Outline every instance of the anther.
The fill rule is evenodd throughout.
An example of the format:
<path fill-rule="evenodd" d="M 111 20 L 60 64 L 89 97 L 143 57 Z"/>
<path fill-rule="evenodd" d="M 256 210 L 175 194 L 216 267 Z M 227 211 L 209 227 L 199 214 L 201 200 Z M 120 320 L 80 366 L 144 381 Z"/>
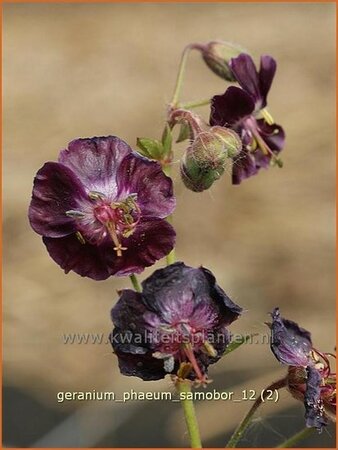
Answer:
<path fill-rule="evenodd" d="M 90 191 L 88 195 L 90 199 L 95 200 L 103 200 L 107 197 L 102 193 L 97 191 Z"/>
<path fill-rule="evenodd" d="M 264 119 L 269 125 L 273 125 L 274 124 L 274 120 L 272 116 L 265 107 L 264 109 L 261 110 L 261 114 Z"/>
<path fill-rule="evenodd" d="M 82 232 L 77 231 L 76 234 L 77 239 L 81 242 L 80 243 L 84 245 L 85 243 L 86 245 L 86 242 L 82 234 L 80 233 Z"/>
<path fill-rule="evenodd" d="M 208 342 L 209 341 L 204 341 L 203 344 L 204 348 L 209 356 L 213 357 L 217 357 L 218 354 L 216 350 L 213 346 L 213 345 Z"/>
<path fill-rule="evenodd" d="M 66 211 L 66 215 L 69 217 L 77 219 L 75 218 L 82 218 L 86 215 L 83 212 L 74 210 L 68 210 L 70 211 Z"/>

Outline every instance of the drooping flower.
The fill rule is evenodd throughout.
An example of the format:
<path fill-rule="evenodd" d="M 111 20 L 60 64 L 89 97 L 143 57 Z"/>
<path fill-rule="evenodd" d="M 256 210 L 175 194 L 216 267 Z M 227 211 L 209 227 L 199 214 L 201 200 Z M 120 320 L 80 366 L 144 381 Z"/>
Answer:
<path fill-rule="evenodd" d="M 274 123 L 273 119 L 266 109 L 267 103 L 267 95 L 270 89 L 276 70 L 276 61 L 268 55 L 261 57 L 260 68 L 258 72 L 250 55 L 242 53 L 238 57 L 231 59 L 230 64 L 234 77 L 241 87 L 231 86 L 221 95 L 217 95 L 212 98 L 211 105 L 210 125 L 214 125 L 230 127 L 240 135 L 243 144 L 241 153 L 233 158 L 232 180 L 234 184 L 240 184 L 242 180 L 256 174 L 260 168 L 265 168 L 274 163 L 281 166 L 281 161 L 278 156 L 284 145 L 285 135 L 282 127 Z"/>
<path fill-rule="evenodd" d="M 271 327 L 271 349 L 277 360 L 284 364 L 289 366 L 287 380 L 288 389 L 295 398 L 303 402 L 305 407 L 305 417 L 307 427 L 314 427 L 321 431 L 323 427 L 327 425 L 329 417 L 335 420 L 336 400 L 336 374 L 331 372 L 329 357 L 335 355 L 320 352 L 313 347 L 311 339 L 311 334 L 306 330 L 300 327 L 295 322 L 282 318 L 278 308 L 275 308 L 272 313 L 272 323 L 268 325 Z"/>
<path fill-rule="evenodd" d="M 207 65 L 215 74 L 224 79 L 228 81 L 236 81 L 233 73 L 229 65 L 231 59 L 238 56 L 245 51 L 242 47 L 236 44 L 231 43 L 223 41 L 212 41 L 205 44 L 198 44 L 193 47 L 200 51 L 203 59 Z"/>
<path fill-rule="evenodd" d="M 156 271 L 142 283 L 142 294 L 129 289 L 123 290 L 117 303 L 112 310 L 112 320 L 115 326 L 111 336 L 111 342 L 118 359 L 121 373 L 130 376 L 136 376 L 146 380 L 155 380 L 164 378 L 166 374 L 178 375 L 183 367 L 188 368 L 188 378 L 204 383 L 207 378 L 207 367 L 219 360 L 231 339 L 227 328 L 241 313 L 242 309 L 232 301 L 217 284 L 214 276 L 210 271 L 202 267 L 197 269 L 186 266 L 182 261 Z"/>
<path fill-rule="evenodd" d="M 171 225 L 164 220 L 173 210 L 175 206 L 171 179 L 164 175 L 159 164 L 140 156 L 118 137 L 109 136 L 74 140 L 60 153 L 58 162 L 47 162 L 38 172 L 35 178 L 31 203 L 29 209 L 29 217 L 32 228 L 43 237 L 43 241 L 51 257 L 67 272 L 72 270 L 81 275 L 101 281 L 112 275 L 127 275 L 140 272 L 170 252 L 174 245 L 175 233 Z"/>

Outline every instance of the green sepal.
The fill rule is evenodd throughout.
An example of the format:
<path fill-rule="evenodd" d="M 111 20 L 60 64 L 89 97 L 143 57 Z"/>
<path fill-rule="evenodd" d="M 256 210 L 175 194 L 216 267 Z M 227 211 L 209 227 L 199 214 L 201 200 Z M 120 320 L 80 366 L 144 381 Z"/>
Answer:
<path fill-rule="evenodd" d="M 227 347 L 223 355 L 224 356 L 232 352 L 241 346 L 241 345 L 246 343 L 252 339 L 253 337 L 258 335 L 258 333 L 253 333 L 253 334 L 242 336 L 241 336 L 239 340 L 237 338 L 235 342 L 231 342 Z"/>
<path fill-rule="evenodd" d="M 167 122 L 162 135 L 162 144 L 163 150 L 165 155 L 167 155 L 171 152 L 172 146 L 172 140 L 173 140 L 171 128 Z"/>
<path fill-rule="evenodd" d="M 139 149 L 139 153 L 151 159 L 160 160 L 161 160 L 164 152 L 164 150 L 163 146 L 161 142 L 155 139 L 147 138 L 137 138 L 137 146 Z"/>
<path fill-rule="evenodd" d="M 178 143 L 179 143 L 191 138 L 191 130 L 190 125 L 186 124 L 181 124 L 179 135 L 176 141 Z"/>

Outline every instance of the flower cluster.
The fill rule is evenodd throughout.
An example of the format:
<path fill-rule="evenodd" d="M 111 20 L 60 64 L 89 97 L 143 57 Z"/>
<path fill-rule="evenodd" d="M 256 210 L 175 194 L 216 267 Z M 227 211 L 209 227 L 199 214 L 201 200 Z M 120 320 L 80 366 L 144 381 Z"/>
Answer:
<path fill-rule="evenodd" d="M 278 308 L 275 308 L 271 314 L 272 318 L 271 329 L 271 349 L 278 361 L 288 366 L 288 377 L 287 375 L 288 388 L 293 396 L 304 403 L 305 409 L 305 417 L 307 427 L 314 427 L 321 431 L 323 427 L 327 425 L 328 417 L 335 417 L 336 409 L 336 374 L 331 372 L 329 357 L 335 357 L 335 355 L 320 352 L 313 347 L 311 339 L 311 334 L 306 330 L 300 327 L 293 321 L 282 318 Z"/>
<path fill-rule="evenodd" d="M 171 225 L 163 219 L 173 212 L 175 204 L 171 179 L 164 175 L 160 165 L 135 153 L 124 141 L 114 136 L 74 140 L 60 154 L 58 162 L 47 162 L 38 172 L 35 178 L 32 198 L 29 210 L 29 217 L 32 228 L 43 237 L 43 241 L 51 257 L 67 272 L 72 270 L 81 275 L 102 281 L 112 275 L 127 275 L 140 272 L 170 252 L 175 243 L 175 232 Z"/>
<path fill-rule="evenodd" d="M 210 125 L 229 127 L 238 133 L 241 138 L 243 146 L 241 152 L 233 158 L 232 180 L 234 184 L 239 184 L 245 179 L 256 174 L 262 168 L 267 168 L 271 163 L 282 164 L 278 156 L 284 145 L 285 134 L 281 126 L 274 123 L 266 108 L 267 104 L 267 98 L 276 70 L 276 62 L 272 57 L 267 55 L 261 57 L 260 68 L 258 72 L 250 55 L 243 53 L 231 59 L 229 64 L 234 78 L 241 87 L 232 86 L 227 89 L 224 94 L 213 96 L 211 104 Z"/>
<path fill-rule="evenodd" d="M 186 372 L 186 377 L 203 383 L 207 380 L 207 367 L 220 359 L 230 341 L 228 326 L 240 316 L 242 309 L 232 301 L 218 285 L 212 273 L 203 267 L 197 269 L 186 266 L 182 261 L 156 271 L 142 283 L 142 293 L 127 289 L 123 290 L 117 303 L 112 310 L 112 319 L 115 326 L 111 336 L 111 341 L 114 351 L 118 357 L 121 374 L 140 377 L 144 380 L 155 380 L 163 378 L 167 374 L 182 376 Z"/>
<path fill-rule="evenodd" d="M 190 131 L 185 135 L 192 140 L 181 161 L 181 176 L 186 187 L 195 192 L 199 192 L 209 188 L 224 172 L 228 161 L 232 166 L 232 183 L 238 185 L 245 179 L 257 174 L 261 168 L 266 168 L 273 164 L 282 167 L 283 163 L 279 155 L 284 146 L 285 134 L 281 126 L 275 123 L 267 108 L 267 96 L 274 78 L 277 65 L 275 60 L 270 56 L 266 55 L 261 57 L 259 70 L 256 69 L 253 59 L 248 53 L 240 52 L 240 48 L 229 45 L 223 45 L 219 42 L 212 42 L 206 45 L 197 44 L 195 48 L 199 49 L 207 65 L 218 75 L 228 81 L 238 83 L 227 88 L 223 95 L 214 95 L 211 100 L 211 108 L 208 129 L 202 126 L 203 122 L 198 115 L 184 109 L 175 109 L 171 111 L 170 120 L 172 126 L 176 123 L 182 124 Z M 220 135 L 228 133 L 228 137 L 220 139 Z M 221 55 L 226 55 L 225 60 Z"/>
<path fill-rule="evenodd" d="M 275 75 L 277 64 L 271 56 L 262 56 L 258 71 L 251 56 L 240 47 L 213 41 L 208 44 L 191 44 L 184 50 L 194 49 L 200 51 L 205 62 L 212 71 L 226 81 L 238 84 L 228 87 L 222 95 L 215 95 L 210 101 L 180 104 L 178 99 L 186 58 L 182 58 L 176 89 L 170 104 L 161 140 L 143 137 L 136 140 L 140 153 L 134 152 L 128 144 L 116 136 L 98 137 L 74 140 L 60 154 L 57 162 L 47 162 L 36 174 L 29 211 L 29 220 L 34 231 L 40 235 L 51 257 L 66 273 L 72 271 L 95 280 L 104 280 L 111 276 L 130 276 L 136 290 L 126 289 L 119 292 L 119 299 L 110 312 L 114 327 L 110 336 L 112 348 L 118 359 L 120 371 L 123 375 L 139 377 L 144 380 L 159 380 L 170 374 L 177 386 L 204 385 L 208 382 L 208 367 L 219 360 L 225 353 L 231 351 L 229 325 L 240 317 L 243 309 L 232 301 L 217 283 L 213 274 L 204 267 L 194 268 L 174 260 L 175 230 L 166 219 L 172 214 L 176 204 L 172 180 L 168 175 L 173 159 L 173 128 L 178 124 L 181 128 L 177 141 L 189 141 L 180 163 L 180 173 L 185 187 L 197 193 L 210 188 L 221 176 L 230 162 L 232 170 L 232 183 L 237 185 L 271 165 L 283 166 L 279 154 L 284 146 L 285 135 L 282 126 L 275 124 L 267 108 L 267 97 Z M 331 353 L 321 353 L 313 347 L 310 333 L 291 321 L 281 317 L 279 309 L 275 308 L 271 315 L 271 350 L 280 362 L 288 366 L 287 385 L 293 396 L 304 403 L 306 425 L 321 430 L 336 413 L 336 375 L 330 368 Z M 135 275 L 167 255 L 167 266 L 156 271 L 139 285 Z M 189 109 L 211 102 L 209 124 Z M 235 445 L 251 419 L 245 418 L 231 440 Z M 200 448 L 199 438 L 195 436 L 193 448 Z M 191 434 L 197 433 L 193 424 Z"/>

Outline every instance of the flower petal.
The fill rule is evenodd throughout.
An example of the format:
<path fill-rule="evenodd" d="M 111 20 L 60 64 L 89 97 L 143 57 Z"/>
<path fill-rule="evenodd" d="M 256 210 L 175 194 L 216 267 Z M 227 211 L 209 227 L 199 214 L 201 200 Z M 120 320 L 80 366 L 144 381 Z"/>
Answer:
<path fill-rule="evenodd" d="M 140 208 L 143 217 L 152 217 L 165 218 L 173 212 L 176 203 L 173 191 L 172 180 L 163 173 L 161 166 L 158 162 L 150 160 L 139 155 L 135 151 L 129 155 L 125 157 L 117 172 L 117 177 L 118 189 L 117 198 L 122 199 L 133 193 L 137 193 L 137 203 Z"/>
<path fill-rule="evenodd" d="M 244 90 L 234 86 L 231 86 L 226 90 L 224 94 L 214 96 L 211 101 L 211 106 L 210 125 L 214 126 L 215 125 L 223 126 L 232 125 L 236 125 L 239 121 L 248 116 L 254 111 L 255 106 L 253 98 L 247 93 Z"/>
<path fill-rule="evenodd" d="M 61 152 L 59 158 L 59 162 L 65 165 L 74 171 L 87 189 L 87 191 L 95 191 L 103 193 L 111 199 L 115 199 L 117 188 L 115 180 L 118 167 L 125 156 L 133 152 L 127 143 L 115 136 L 109 136 L 107 137 L 97 137 L 82 139 L 76 139 L 69 143 L 68 148 Z"/>
<path fill-rule="evenodd" d="M 216 301 L 221 310 L 222 317 L 220 322 L 225 326 L 230 324 L 239 317 L 242 312 L 242 308 L 238 305 L 233 302 L 226 294 L 221 287 L 217 284 L 215 276 L 213 275 L 211 271 L 201 266 L 201 270 L 202 270 L 208 282 L 209 286 L 209 294 L 212 299 Z"/>
<path fill-rule="evenodd" d="M 310 353 L 312 348 L 311 335 L 308 331 L 298 326 L 298 324 L 292 321 L 282 318 L 278 308 L 275 308 L 271 314 L 273 321 L 271 325 L 271 340 L 270 347 L 277 360 L 286 365 L 300 366 L 307 367 L 311 362 Z"/>
<path fill-rule="evenodd" d="M 259 169 L 257 168 L 254 156 L 245 149 L 243 147 L 241 151 L 233 160 L 232 173 L 232 184 L 238 185 L 245 179 L 257 174 Z"/>
<path fill-rule="evenodd" d="M 115 259 L 117 258 L 112 246 L 108 245 L 95 246 L 88 243 L 82 244 L 74 234 L 60 238 L 54 239 L 55 238 L 44 237 L 43 240 L 49 254 L 56 263 L 67 273 L 71 270 L 84 277 L 88 277 L 97 280 L 103 280 L 109 277 L 112 273 L 112 267 Z"/>
<path fill-rule="evenodd" d="M 144 321 L 142 316 L 146 311 L 146 309 L 142 302 L 142 297 L 141 293 L 136 292 L 130 289 L 124 289 L 121 293 L 120 298 L 111 311 L 111 316 L 112 320 L 116 327 L 118 327 L 124 330 L 130 330 L 140 332 L 144 332 Z"/>
<path fill-rule="evenodd" d="M 256 103 L 261 102 L 260 82 L 259 75 L 256 68 L 253 60 L 251 56 L 247 54 L 243 53 L 237 57 L 230 60 L 230 66 L 233 73 L 237 81 L 244 90 L 246 92 L 251 95 Z"/>
<path fill-rule="evenodd" d="M 306 385 L 307 385 L 304 398 L 304 403 L 306 411 L 305 413 L 306 425 L 308 427 L 315 427 L 320 433 L 323 427 L 327 425 L 328 421 L 324 414 L 324 409 L 323 404 L 321 398 L 321 389 L 320 391 L 321 377 L 320 372 L 316 369 L 312 367 L 307 367 L 306 371 L 307 373 L 307 380 Z"/>
<path fill-rule="evenodd" d="M 266 98 L 267 100 L 267 95 L 270 89 L 276 71 L 277 65 L 275 59 L 268 55 L 262 55 L 260 62 L 259 78 L 260 94 L 262 103 L 261 104 L 261 108 L 265 107 L 267 103 Z"/>
<path fill-rule="evenodd" d="M 205 291 L 203 284 L 203 278 L 198 269 L 186 266 L 183 262 L 177 262 L 162 269 L 156 270 L 152 275 L 142 282 L 144 301 L 150 311 L 154 312 L 164 319 L 170 322 L 173 316 L 177 311 L 182 316 L 187 314 L 191 315 L 193 308 L 198 306 L 199 297 L 194 295 L 196 293 L 202 296 Z"/>
<path fill-rule="evenodd" d="M 196 360 L 198 361 L 199 365 L 202 370 L 202 373 L 207 374 L 207 370 L 209 365 L 217 362 L 222 356 L 226 348 L 230 342 L 230 333 L 225 325 L 212 330 L 214 331 L 208 335 L 209 337 L 208 342 L 212 345 L 213 349 L 217 351 L 217 356 L 211 356 L 204 352 L 199 352 L 196 356 Z"/>
<path fill-rule="evenodd" d="M 122 240 L 122 245 L 128 249 L 122 252 L 122 256 L 116 259 L 112 273 L 118 276 L 125 276 L 134 273 L 139 273 L 143 271 L 145 267 L 151 266 L 158 260 L 167 255 L 174 247 L 176 234 L 172 226 L 164 220 L 160 219 L 142 219 L 137 225 L 134 233 L 128 238 Z"/>
<path fill-rule="evenodd" d="M 204 268 L 195 268 L 189 267 L 181 262 L 177 262 L 163 269 L 156 270 L 153 274 L 142 283 L 144 302 L 147 306 L 149 310 L 153 311 L 169 323 L 190 318 L 193 323 L 196 323 L 196 328 L 201 328 L 201 324 L 207 330 L 217 316 L 217 325 L 227 325 L 237 319 L 242 309 L 232 301 L 216 283 L 215 278 L 209 270 Z"/>
<path fill-rule="evenodd" d="M 283 129 L 280 125 L 276 124 L 270 125 L 266 123 L 264 119 L 257 120 L 258 130 L 261 136 L 271 150 L 277 153 L 283 149 L 285 141 L 285 133 Z"/>
<path fill-rule="evenodd" d="M 255 162 L 256 167 L 258 170 L 262 168 L 268 168 L 270 165 L 272 156 L 270 155 L 272 154 L 265 155 L 260 148 L 258 148 L 254 151 L 253 155 Z"/>
<path fill-rule="evenodd" d="M 115 353 L 118 357 L 119 361 L 119 367 L 122 374 L 130 376 L 137 376 L 145 380 L 155 380 L 163 378 L 166 374 L 163 360 L 156 359 L 152 355 L 152 348 L 154 343 L 151 335 L 145 327 L 144 314 L 148 311 L 142 301 L 142 294 L 126 289 L 122 293 L 118 301 L 112 310 L 111 315 L 115 327 L 111 335 L 111 343 Z"/>
<path fill-rule="evenodd" d="M 152 352 L 147 350 L 145 347 L 137 346 L 133 346 L 118 341 L 122 339 L 119 328 L 115 328 L 112 334 L 111 340 L 119 342 L 113 344 L 114 352 L 118 358 L 118 362 L 121 374 L 128 376 L 135 376 L 147 381 L 163 379 L 168 374 L 164 369 L 164 360 L 152 357 Z"/>
<path fill-rule="evenodd" d="M 39 170 L 34 180 L 34 184 L 31 203 L 29 209 L 29 218 L 31 226 L 38 234 L 54 238 L 66 236 L 74 232 L 75 228 L 74 224 L 74 220 L 66 215 L 66 211 L 71 210 L 76 210 L 78 201 L 86 197 L 83 187 L 74 173 L 68 168 L 58 163 L 52 162 L 48 162 Z"/>

